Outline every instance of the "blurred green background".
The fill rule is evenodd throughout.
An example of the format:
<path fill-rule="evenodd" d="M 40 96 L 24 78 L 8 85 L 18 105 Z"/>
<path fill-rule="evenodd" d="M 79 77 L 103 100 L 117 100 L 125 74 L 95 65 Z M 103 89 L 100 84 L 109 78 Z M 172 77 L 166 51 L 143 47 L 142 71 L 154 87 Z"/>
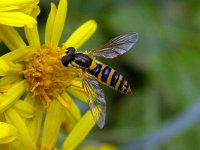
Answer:
<path fill-rule="evenodd" d="M 103 62 L 113 67 L 126 77 L 132 86 L 133 94 L 130 96 L 123 95 L 109 88 L 103 86 L 107 101 L 107 113 L 106 124 L 103 129 L 95 128 L 86 139 L 83 145 L 97 145 L 103 143 L 109 143 L 115 145 L 120 149 L 129 150 L 175 150 L 179 149 L 184 150 L 200 150 L 200 144 L 200 78 L 199 74 L 200 68 L 200 63 L 199 59 L 200 55 L 200 5 L 198 1 L 176 0 L 159 0 L 151 0 L 147 1 L 133 0 L 69 0 L 68 7 L 67 21 L 61 43 L 78 27 L 84 22 L 90 19 L 95 19 L 99 25 L 97 31 L 92 38 L 80 49 L 86 50 L 98 47 L 117 35 L 134 31 L 139 33 L 139 40 L 133 49 L 124 55 L 114 59 L 99 59 Z M 40 33 L 44 33 L 44 29 L 46 18 L 49 12 L 50 1 L 44 0 L 40 4 L 42 12 L 39 17 Z M 53 2 L 58 3 L 58 1 Z"/>
<path fill-rule="evenodd" d="M 103 129 L 95 128 L 86 139 L 82 146 L 105 143 L 109 143 L 114 145 L 123 150 L 194 150 L 200 150 L 200 77 L 199 73 L 200 69 L 200 63 L 199 59 L 200 55 L 200 1 L 190 0 L 150 0 L 146 1 L 138 0 L 68 0 L 68 8 L 67 21 L 62 38 L 61 43 L 78 27 L 84 22 L 90 19 L 95 19 L 99 25 L 97 31 L 92 38 L 80 49 L 89 50 L 103 44 L 111 38 L 121 34 L 134 31 L 139 33 L 139 40 L 133 49 L 120 57 L 113 59 L 99 59 L 103 62 L 111 66 L 125 76 L 132 86 L 133 94 L 130 96 L 123 95 L 109 88 L 103 86 L 107 101 L 107 113 L 106 124 Z M 50 0 L 41 0 L 40 4 L 42 12 L 38 18 L 40 34 L 42 38 L 44 33 L 45 24 L 50 8 Z M 52 1 L 58 4 L 58 0 Z"/>

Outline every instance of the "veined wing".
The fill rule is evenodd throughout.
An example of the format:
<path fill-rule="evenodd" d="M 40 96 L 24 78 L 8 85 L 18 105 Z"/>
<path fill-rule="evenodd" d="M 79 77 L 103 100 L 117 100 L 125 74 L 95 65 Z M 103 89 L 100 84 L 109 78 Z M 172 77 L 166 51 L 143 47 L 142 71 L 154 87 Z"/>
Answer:
<path fill-rule="evenodd" d="M 100 88 L 97 81 L 92 78 L 92 76 L 91 76 L 85 72 L 83 72 L 83 84 L 87 97 L 89 106 L 95 121 L 100 128 L 104 128 L 103 127 L 105 123 L 106 109 L 106 103 L 103 91 Z"/>
<path fill-rule="evenodd" d="M 138 39 L 138 33 L 134 32 L 132 32 L 127 34 L 121 35 L 120 35 L 112 39 L 107 43 L 101 47 L 94 49 L 92 52 L 94 56 L 102 56 L 106 58 L 113 58 L 123 54 L 131 49 L 137 41 Z"/>

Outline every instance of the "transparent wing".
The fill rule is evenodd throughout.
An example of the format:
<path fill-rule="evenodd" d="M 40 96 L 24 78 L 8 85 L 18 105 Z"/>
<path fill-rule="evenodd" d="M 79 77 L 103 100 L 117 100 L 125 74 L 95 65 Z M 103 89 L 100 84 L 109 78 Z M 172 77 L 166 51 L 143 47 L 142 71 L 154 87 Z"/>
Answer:
<path fill-rule="evenodd" d="M 120 35 L 112 39 L 107 43 L 101 47 L 94 49 L 92 52 L 94 56 L 102 56 L 106 58 L 113 58 L 123 54 L 132 48 L 137 41 L 138 39 L 138 33 L 134 32 L 132 32 L 127 34 L 121 35 Z"/>
<path fill-rule="evenodd" d="M 103 127 L 105 123 L 106 109 L 106 103 L 103 91 L 100 88 L 97 81 L 92 78 L 92 76 L 91 76 L 85 72 L 83 72 L 83 84 L 87 97 L 89 106 L 93 116 L 97 124 L 100 128 L 104 128 Z"/>

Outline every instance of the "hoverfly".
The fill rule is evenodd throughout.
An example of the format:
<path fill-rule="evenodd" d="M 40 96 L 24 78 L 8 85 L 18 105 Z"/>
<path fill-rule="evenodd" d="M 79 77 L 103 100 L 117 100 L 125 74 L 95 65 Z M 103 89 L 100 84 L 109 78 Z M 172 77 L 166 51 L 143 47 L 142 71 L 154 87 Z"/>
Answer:
<path fill-rule="evenodd" d="M 129 84 L 125 78 L 119 73 L 112 68 L 96 60 L 95 56 L 101 56 L 105 58 L 109 58 L 111 59 L 123 54 L 130 50 L 134 45 L 138 39 L 138 35 L 135 31 L 127 34 L 117 36 L 104 45 L 98 48 L 96 48 L 88 52 L 76 52 L 76 49 L 73 47 L 68 47 L 66 50 L 66 55 L 62 57 L 62 64 L 67 67 L 70 66 L 81 68 L 82 72 L 82 80 L 83 86 L 87 96 L 89 107 L 97 124 L 101 129 L 105 123 L 106 107 L 106 103 L 104 94 L 101 88 L 99 87 L 98 82 L 102 84 L 106 85 L 124 94 L 131 95 L 131 89 Z"/>

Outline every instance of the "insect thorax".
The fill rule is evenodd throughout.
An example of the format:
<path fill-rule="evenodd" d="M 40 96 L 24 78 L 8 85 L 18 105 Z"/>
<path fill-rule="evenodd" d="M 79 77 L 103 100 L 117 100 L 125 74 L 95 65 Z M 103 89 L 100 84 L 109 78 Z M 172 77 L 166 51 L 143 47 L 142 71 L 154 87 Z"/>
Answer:
<path fill-rule="evenodd" d="M 89 69 L 91 65 L 93 60 L 88 56 L 82 53 L 76 53 L 73 58 L 72 63 L 73 66 L 80 67 L 85 69 Z"/>

